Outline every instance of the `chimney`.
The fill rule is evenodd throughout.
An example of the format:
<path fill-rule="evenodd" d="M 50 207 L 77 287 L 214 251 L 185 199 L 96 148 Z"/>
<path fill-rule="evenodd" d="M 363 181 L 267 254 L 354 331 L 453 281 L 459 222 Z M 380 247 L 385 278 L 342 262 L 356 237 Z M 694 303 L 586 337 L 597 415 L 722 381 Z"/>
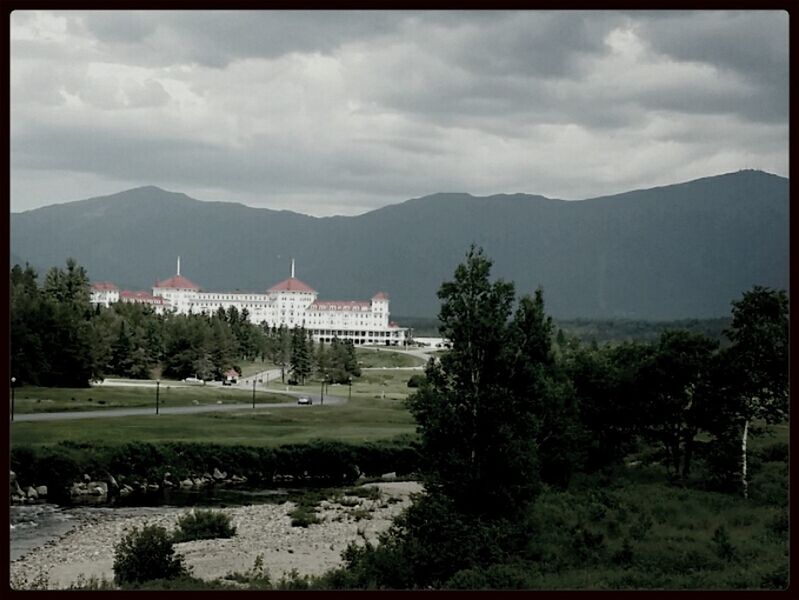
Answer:
<path fill-rule="evenodd" d="M 295 262 L 293 258 L 292 257 L 291 264 L 291 278 L 293 279 L 295 276 Z"/>
<path fill-rule="evenodd" d="M 177 276 L 180 276 L 180 256 L 178 256 L 177 259 Z"/>

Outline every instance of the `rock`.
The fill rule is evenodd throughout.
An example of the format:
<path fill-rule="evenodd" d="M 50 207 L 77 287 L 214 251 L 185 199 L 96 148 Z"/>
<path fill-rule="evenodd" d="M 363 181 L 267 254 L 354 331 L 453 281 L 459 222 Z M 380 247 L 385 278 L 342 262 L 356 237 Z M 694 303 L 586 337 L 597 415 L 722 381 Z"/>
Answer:
<path fill-rule="evenodd" d="M 213 474 L 212 475 L 214 479 L 218 481 L 226 479 L 227 477 L 226 473 L 222 472 L 217 468 L 214 468 Z"/>
<path fill-rule="evenodd" d="M 199 403 L 196 399 L 194 400 L 192 400 L 192 404 L 196 406 L 200 404 Z"/>
<path fill-rule="evenodd" d="M 219 405 L 221 405 L 223 402 L 220 400 L 218 400 L 217 403 Z"/>
<path fill-rule="evenodd" d="M 17 496 L 24 497 L 24 493 L 19 484 L 16 480 L 10 484 L 10 493 Z"/>
<path fill-rule="evenodd" d="M 117 480 L 119 484 L 123 484 L 126 481 L 126 477 L 124 475 L 120 474 L 117 476 Z"/>
<path fill-rule="evenodd" d="M 188 478 L 183 480 L 180 483 L 180 487 L 183 488 L 190 488 L 194 485 L 192 480 Z"/>
<path fill-rule="evenodd" d="M 128 485 L 123 485 L 120 490 L 120 495 L 121 497 L 125 497 L 133 493 L 133 488 Z"/>
<path fill-rule="evenodd" d="M 195 487 L 202 487 L 203 485 L 203 480 L 200 478 L 194 478 L 193 481 L 192 485 Z"/>
<path fill-rule="evenodd" d="M 36 490 L 36 489 L 31 486 L 28 486 L 25 490 L 25 494 L 27 498 L 34 500 L 38 499 L 38 494 Z"/>
<path fill-rule="evenodd" d="M 391 473 L 386 473 L 382 475 L 381 474 L 381 479 L 386 480 L 395 480 L 397 477 L 396 472 L 389 472 Z"/>
<path fill-rule="evenodd" d="M 147 491 L 150 492 L 157 492 L 160 488 L 161 487 L 157 484 L 155 483 L 151 483 L 146 486 Z"/>
<path fill-rule="evenodd" d="M 74 497 L 77 496 L 88 495 L 88 490 L 85 484 L 76 482 L 71 486 L 70 491 L 70 496 Z"/>
<path fill-rule="evenodd" d="M 42 497 L 43 496 L 47 496 L 48 492 L 48 490 L 47 486 L 42 485 L 37 487 L 36 486 L 36 491 L 38 495 L 38 496 Z"/>
<path fill-rule="evenodd" d="M 91 478 L 88 474 L 84 474 L 83 476 L 83 480 L 86 484 L 87 483 L 91 482 Z"/>
<path fill-rule="evenodd" d="M 14 471 L 10 471 L 10 474 L 9 481 L 11 485 L 17 481 L 17 477 Z"/>
<path fill-rule="evenodd" d="M 107 496 L 108 492 L 108 487 L 107 483 L 103 482 L 90 482 L 88 486 L 89 492 L 92 496 Z"/>
<path fill-rule="evenodd" d="M 162 483 L 162 485 L 166 488 L 170 488 L 176 486 L 172 482 L 168 480 L 164 480 Z"/>
<path fill-rule="evenodd" d="M 109 489 L 114 491 L 118 491 L 120 486 L 119 485 L 117 481 L 113 476 L 109 474 L 108 477 L 108 485 Z"/>

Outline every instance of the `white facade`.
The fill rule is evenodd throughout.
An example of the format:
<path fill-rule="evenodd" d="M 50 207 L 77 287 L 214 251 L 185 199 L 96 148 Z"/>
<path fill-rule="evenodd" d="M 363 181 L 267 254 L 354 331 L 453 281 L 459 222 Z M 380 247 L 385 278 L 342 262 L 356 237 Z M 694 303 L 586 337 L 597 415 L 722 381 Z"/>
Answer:
<path fill-rule="evenodd" d="M 91 285 L 90 302 L 93 305 L 102 305 L 106 307 L 120 300 L 119 290 L 114 284 L 107 282 L 98 282 Z"/>

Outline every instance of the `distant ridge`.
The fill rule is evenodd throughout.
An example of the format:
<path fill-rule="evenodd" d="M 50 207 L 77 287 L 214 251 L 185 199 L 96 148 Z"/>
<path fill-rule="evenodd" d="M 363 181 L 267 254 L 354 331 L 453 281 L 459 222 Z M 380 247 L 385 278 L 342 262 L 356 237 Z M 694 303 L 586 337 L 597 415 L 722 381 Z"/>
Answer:
<path fill-rule="evenodd" d="M 73 256 L 88 269 L 92 279 L 137 285 L 143 289 L 174 274 L 175 256 L 182 256 L 182 273 L 205 289 L 264 290 L 289 276 L 289 259 L 296 258 L 297 276 L 320 292 L 320 298 L 369 298 L 380 289 L 390 293 L 393 314 L 436 316 L 439 306 L 435 290 L 450 276 L 472 242 L 482 245 L 494 262 L 494 274 L 515 282 L 518 292 L 529 293 L 542 284 L 548 311 L 559 318 L 620 317 L 647 319 L 707 318 L 728 315 L 731 301 L 754 284 L 788 288 L 788 179 L 759 171 L 746 170 L 674 184 L 572 202 L 525 194 L 500 194 L 482 198 L 464 193 L 440 193 L 388 206 L 354 217 L 317 217 L 223 202 L 204 202 L 150 185 L 114 194 L 11 214 L 11 249 L 14 257 L 45 268 Z"/>

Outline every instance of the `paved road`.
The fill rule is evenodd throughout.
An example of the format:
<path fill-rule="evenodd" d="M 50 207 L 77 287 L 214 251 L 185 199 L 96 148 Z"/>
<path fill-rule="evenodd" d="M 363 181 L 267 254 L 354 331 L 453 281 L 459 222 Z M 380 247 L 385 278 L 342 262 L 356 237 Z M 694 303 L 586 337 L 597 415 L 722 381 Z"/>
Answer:
<path fill-rule="evenodd" d="M 16 414 L 13 422 L 72 420 L 79 419 L 107 418 L 133 416 L 151 416 L 156 417 L 154 407 L 137 407 L 88 411 L 71 411 L 44 413 Z M 216 404 L 174 407 L 160 407 L 159 412 L 162 415 L 191 414 L 206 412 L 219 412 L 252 409 L 252 402 L 248 403 L 224 404 Z M 278 408 L 294 408 L 309 410 L 321 405 L 319 394 L 312 394 L 301 392 L 269 390 L 297 397 L 302 396 L 307 396 L 313 399 L 313 406 L 302 406 L 292 402 L 282 403 L 256 403 L 255 410 Z M 342 405 L 347 403 L 347 398 L 325 394 L 324 399 L 324 405 Z"/>

